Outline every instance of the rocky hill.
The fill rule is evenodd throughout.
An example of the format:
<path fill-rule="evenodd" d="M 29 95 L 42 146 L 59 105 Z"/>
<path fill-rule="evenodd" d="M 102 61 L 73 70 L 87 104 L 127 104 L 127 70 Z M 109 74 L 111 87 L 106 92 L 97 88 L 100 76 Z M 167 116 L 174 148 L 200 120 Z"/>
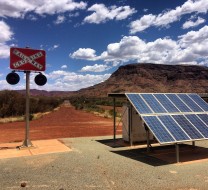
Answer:
<path fill-rule="evenodd" d="M 146 93 L 155 92 L 181 92 L 204 93 L 208 93 L 208 68 L 203 66 L 196 66 L 176 65 L 172 65 L 152 64 L 131 64 L 119 67 L 119 69 L 112 74 L 110 78 L 102 83 L 93 86 L 88 88 L 82 89 L 76 92 L 77 95 L 96 96 L 107 96 L 108 93 L 138 92 L 148 92 Z"/>
<path fill-rule="evenodd" d="M 51 96 L 49 97 L 54 96 L 70 96 L 76 94 L 76 92 L 66 91 L 48 91 L 44 90 L 30 89 L 30 95 L 35 96 L 47 96 L 47 97 Z M 25 94 L 26 93 L 25 90 L 18 90 L 16 91 L 22 94 Z"/>
<path fill-rule="evenodd" d="M 107 97 L 108 92 L 109 93 L 139 92 L 147 93 L 156 92 L 175 92 L 208 93 L 208 68 L 203 66 L 194 66 L 176 65 L 150 64 L 140 64 L 136 63 L 119 67 L 119 69 L 112 74 L 110 78 L 103 82 L 93 86 L 73 92 L 53 91 L 50 92 L 46 91 L 31 90 L 31 95 L 54 96 L 80 96 L 103 97 Z M 22 94 L 26 91 L 21 91 Z"/>

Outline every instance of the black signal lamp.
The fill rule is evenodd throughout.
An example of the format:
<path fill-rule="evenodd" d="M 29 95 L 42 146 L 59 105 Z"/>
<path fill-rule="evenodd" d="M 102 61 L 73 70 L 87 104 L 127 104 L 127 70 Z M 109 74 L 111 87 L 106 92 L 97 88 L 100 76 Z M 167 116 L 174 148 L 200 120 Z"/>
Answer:
<path fill-rule="evenodd" d="M 37 74 L 39 75 L 36 75 L 35 79 L 34 79 L 36 84 L 40 86 L 42 86 L 46 84 L 47 80 L 46 76 L 41 73 Z"/>
<path fill-rule="evenodd" d="M 14 72 L 9 73 L 6 77 L 6 81 L 10 84 L 13 85 L 17 84 L 20 80 L 20 78 L 18 74 Z"/>

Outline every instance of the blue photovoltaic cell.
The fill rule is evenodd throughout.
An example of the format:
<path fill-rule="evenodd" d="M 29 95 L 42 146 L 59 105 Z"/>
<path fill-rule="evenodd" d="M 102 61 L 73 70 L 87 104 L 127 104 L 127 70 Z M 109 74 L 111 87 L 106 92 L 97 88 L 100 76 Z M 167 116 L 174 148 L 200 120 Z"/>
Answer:
<path fill-rule="evenodd" d="M 208 111 L 208 105 L 199 95 L 195 94 L 189 94 L 188 96 L 200 106 L 204 111 Z"/>
<path fill-rule="evenodd" d="M 186 116 L 180 115 L 174 115 L 171 117 L 173 117 L 184 131 L 189 135 L 190 138 L 191 136 L 191 139 L 199 139 L 204 138 L 197 130 L 185 117 Z"/>
<path fill-rule="evenodd" d="M 170 132 L 177 141 L 181 141 L 190 140 L 190 139 L 187 135 L 178 125 L 173 119 L 171 116 L 167 115 L 162 115 L 164 116 L 158 116 L 158 117 L 160 120 Z"/>
<path fill-rule="evenodd" d="M 154 94 L 154 95 L 157 99 L 169 113 L 179 112 L 179 111 L 169 100 L 164 94 Z"/>
<path fill-rule="evenodd" d="M 208 122 L 208 115 L 206 114 L 197 114 L 197 115 L 207 126 Z"/>
<path fill-rule="evenodd" d="M 150 113 L 152 113 L 151 109 L 150 109 L 140 96 L 139 94 L 126 94 L 126 95 L 128 98 L 132 103 L 135 107 L 137 111 L 141 114 Z"/>
<path fill-rule="evenodd" d="M 141 95 L 143 98 L 148 104 L 155 113 L 167 113 L 167 112 L 156 99 L 152 94 L 141 94 Z"/>
<path fill-rule="evenodd" d="M 203 111 L 190 97 L 185 94 L 178 94 L 179 98 L 182 99 L 183 102 L 194 112 L 203 112 Z"/>
<path fill-rule="evenodd" d="M 201 97 L 196 94 L 156 94 L 147 94 L 135 94 L 127 93 L 126 96 L 137 111 L 142 117 L 144 121 L 148 127 L 157 139 L 159 143 L 163 144 L 168 143 L 173 143 L 177 142 L 190 141 L 202 139 L 208 139 L 208 114 L 205 112 L 208 112 L 208 105 Z M 145 116 L 143 115 L 148 114 Z"/>
<path fill-rule="evenodd" d="M 208 128 L 205 123 L 201 121 L 201 119 L 194 114 L 190 114 L 192 115 L 185 115 L 186 118 L 200 131 L 205 138 L 208 138 Z"/>
<path fill-rule="evenodd" d="M 168 132 L 165 128 L 160 122 L 157 118 L 156 116 L 144 116 L 143 118 L 145 122 L 152 132 L 159 142 L 162 144 L 162 143 L 175 142 L 175 140 L 173 138 Z"/>
<path fill-rule="evenodd" d="M 176 94 L 166 94 L 166 95 L 173 103 L 181 112 L 192 112 L 181 100 L 181 98 L 180 100 Z"/>

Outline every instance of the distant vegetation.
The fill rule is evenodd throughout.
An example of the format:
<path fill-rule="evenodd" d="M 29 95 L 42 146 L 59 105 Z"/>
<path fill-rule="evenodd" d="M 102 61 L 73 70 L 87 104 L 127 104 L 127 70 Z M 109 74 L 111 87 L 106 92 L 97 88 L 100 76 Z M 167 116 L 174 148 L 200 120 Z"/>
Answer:
<path fill-rule="evenodd" d="M 62 104 L 64 100 L 68 99 L 72 105 L 76 108 L 75 109 L 88 111 L 91 112 L 95 112 L 106 114 L 112 116 L 113 114 L 113 107 L 112 108 L 112 109 L 105 110 L 105 106 L 113 106 L 113 100 L 111 99 L 113 98 L 91 98 L 83 96 L 74 96 L 66 98 L 61 97 L 35 96 L 31 96 L 30 99 L 30 113 L 31 119 L 32 119 L 33 114 L 42 112 L 42 113 L 46 112 L 51 111 L 56 108 L 61 104 Z M 4 90 L 5 91 L 0 91 L 0 118 L 16 117 L 25 115 L 25 95 L 17 92 L 16 91 Z M 121 107 L 123 103 L 123 100 L 117 100 L 116 103 L 116 107 Z"/>
<path fill-rule="evenodd" d="M 14 91 L 4 90 L 6 91 L 0 91 L 0 118 L 10 117 L 19 116 L 23 116 L 25 113 L 25 95 L 19 93 Z M 36 96 L 38 97 L 30 97 L 30 114 L 32 114 L 40 112 L 45 112 L 50 111 L 57 107 L 62 103 L 62 99 L 55 97 L 40 97 Z"/>
<path fill-rule="evenodd" d="M 101 106 L 113 106 L 113 102 L 112 98 L 94 98 L 81 96 L 77 97 L 78 96 L 72 96 L 74 97 L 69 97 L 70 102 L 75 108 L 76 109 L 83 110 L 91 112 L 97 112 L 102 113 L 106 112 L 106 110 L 100 107 Z M 116 107 L 121 107 L 123 104 L 123 100 L 117 100 L 116 103 Z M 113 115 L 113 111 L 112 109 L 107 111 L 108 113 L 108 114 L 112 116 Z"/>
<path fill-rule="evenodd" d="M 78 96 L 72 96 L 74 97 L 69 97 L 70 103 L 77 109 L 83 109 L 87 107 L 95 107 L 99 105 L 112 106 L 113 106 L 113 100 L 110 98 L 96 98 L 80 96 L 76 97 Z M 122 106 L 123 102 L 121 101 L 116 101 L 116 106 Z"/>

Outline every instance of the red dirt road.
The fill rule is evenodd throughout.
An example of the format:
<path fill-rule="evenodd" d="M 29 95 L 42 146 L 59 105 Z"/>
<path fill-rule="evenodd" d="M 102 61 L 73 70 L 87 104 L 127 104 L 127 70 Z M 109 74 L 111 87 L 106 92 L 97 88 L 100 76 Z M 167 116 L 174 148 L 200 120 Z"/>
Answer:
<path fill-rule="evenodd" d="M 76 110 L 72 107 L 62 107 L 58 110 L 50 113 L 37 120 L 31 121 L 30 124 L 30 139 L 33 140 L 51 139 L 73 137 L 98 136 L 113 135 L 113 120 L 111 119 L 100 117 L 93 114 L 78 110 Z M 23 141 L 25 137 L 25 122 L 13 122 L 15 123 L 0 124 L 0 143 L 11 142 L 16 142 Z M 117 134 L 121 134 L 121 129 L 117 129 Z"/>

